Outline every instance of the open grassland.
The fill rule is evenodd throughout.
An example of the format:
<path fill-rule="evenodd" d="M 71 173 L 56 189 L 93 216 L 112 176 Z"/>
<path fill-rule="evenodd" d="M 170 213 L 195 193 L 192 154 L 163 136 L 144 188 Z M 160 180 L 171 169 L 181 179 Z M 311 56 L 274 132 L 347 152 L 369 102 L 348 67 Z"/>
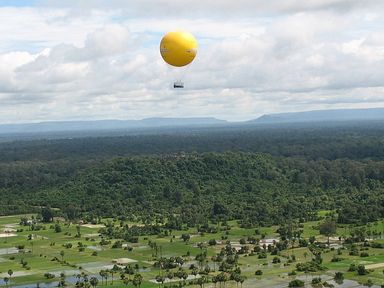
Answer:
<path fill-rule="evenodd" d="M 81 273 L 100 279 L 97 287 L 125 287 L 117 271 L 113 277 L 109 275 L 107 285 L 101 283 L 100 271 L 114 268 L 114 259 L 126 258 L 136 273 L 143 275 L 142 288 L 158 287 L 160 285 L 152 282 L 159 274 L 166 273 L 153 265 L 156 259 L 154 249 L 150 247 L 149 242 L 155 243 L 159 249 L 157 257 L 183 257 L 184 263 L 180 266 L 193 278 L 190 265 L 199 266 L 196 256 L 204 250 L 207 256 L 203 264 L 210 267 L 209 277 L 219 274 L 218 264 L 210 260 L 226 246 L 228 240 L 233 247 L 249 246 L 249 253 L 239 254 L 238 264 L 242 275 L 246 277 L 243 287 L 287 287 L 289 282 L 297 277 L 309 283 L 315 275 L 321 275 L 322 279 L 332 280 L 335 272 L 343 272 L 345 279 L 366 283 L 369 279 L 378 285 L 384 285 L 384 249 L 368 247 L 357 244 L 358 255 L 350 255 L 348 247 L 338 249 L 323 247 L 322 252 L 322 264 L 326 269 L 312 273 L 296 272 L 296 275 L 289 276 L 298 263 L 310 261 L 314 256 L 308 247 L 299 247 L 298 242 L 294 242 L 288 249 L 281 251 L 276 255 L 266 253 L 265 258 L 259 257 L 259 253 L 251 253 L 259 244 L 240 244 L 241 240 L 250 237 L 261 239 L 279 239 L 278 226 L 249 229 L 241 228 L 236 221 L 228 221 L 229 230 L 219 229 L 217 233 L 199 233 L 195 228 L 182 231 L 173 231 L 167 235 L 140 236 L 137 243 L 128 243 L 123 240 L 123 247 L 112 248 L 113 244 L 120 239 L 110 239 L 111 243 L 103 244 L 99 229 L 105 225 L 82 225 L 72 224 L 60 219 L 51 224 L 39 224 L 41 229 L 31 232 L 31 226 L 20 226 L 20 218 L 32 215 L 21 215 L 9 217 L 0 217 L 0 230 L 4 235 L 0 240 L 0 286 L 5 286 L 4 278 L 8 277 L 12 287 L 32 283 L 46 283 L 59 281 L 60 274 L 64 272 L 68 286 L 73 287 Z M 303 224 L 302 238 L 315 237 L 316 241 L 326 242 L 326 237 L 318 234 L 318 222 L 314 221 Z M 348 271 L 351 264 L 365 265 L 370 273 L 361 277 L 355 272 Z M 350 226 L 338 227 L 336 235 L 349 236 Z M 381 229 L 383 222 L 372 223 L 367 229 Z M 113 226 L 139 224 L 114 221 Z M 227 281 L 226 287 L 237 287 L 236 281 Z M 212 238 L 218 241 L 218 245 L 207 245 Z M 182 234 L 190 234 L 190 239 L 183 242 Z M 45 273 L 54 275 L 53 279 L 46 279 Z M 341 245 L 343 241 L 333 240 L 332 244 Z M 55 231 L 55 224 L 59 225 L 61 231 Z M 384 243 L 382 239 L 374 239 L 378 243 Z M 262 275 L 255 275 L 256 270 L 260 270 Z M 215 287 L 211 282 L 204 287 Z M 280 259 L 278 263 L 273 263 L 276 257 Z M 204 248 L 199 247 L 199 243 L 204 243 Z M 360 252 L 367 252 L 362 258 Z M 179 268 L 168 269 L 176 272 Z M 339 261 L 332 261 L 337 256 Z M 112 218 L 101 222 L 112 221 Z M 8 270 L 13 270 L 10 276 Z M 181 281 L 176 278 L 172 281 Z M 195 285 L 189 287 L 200 287 Z"/>

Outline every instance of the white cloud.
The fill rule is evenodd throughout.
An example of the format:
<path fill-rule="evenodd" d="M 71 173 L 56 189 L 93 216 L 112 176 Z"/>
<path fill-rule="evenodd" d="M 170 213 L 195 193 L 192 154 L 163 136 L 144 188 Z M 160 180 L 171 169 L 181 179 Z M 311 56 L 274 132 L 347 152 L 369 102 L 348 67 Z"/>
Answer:
<path fill-rule="evenodd" d="M 377 1 L 366 1 L 363 8 L 360 0 L 284 1 L 209 1 L 196 7 L 195 1 L 151 1 L 113 1 L 77 1 L 50 1 L 42 7 L 22 8 L 0 8 L 0 122 L 15 122 L 62 119 L 139 118 L 158 116 L 214 116 L 232 120 L 249 119 L 264 113 L 327 108 L 384 106 L 383 86 L 384 72 L 384 22 L 380 16 L 384 9 Z M 195 34 L 200 43 L 197 59 L 186 69 L 171 69 L 163 62 L 158 51 L 159 41 L 163 32 L 182 28 Z M 186 90 L 172 90 L 171 84 L 179 78 L 185 81 Z"/>
<path fill-rule="evenodd" d="M 245 17 L 263 14 L 290 13 L 305 11 L 315 11 L 324 10 L 341 12 L 350 11 L 356 9 L 376 8 L 384 7 L 380 1 L 372 0 L 312 0 L 308 1 L 296 0 L 275 0 L 271 1 L 259 0 L 207 0 L 203 2 L 197 2 L 193 0 L 186 0 L 182 1 L 176 0 L 130 0 L 129 2 L 125 0 L 111 0 L 107 1 L 101 0 L 69 0 L 65 1 L 55 0 L 46 0 L 40 2 L 49 7 L 69 7 L 77 16 L 80 12 L 85 13 L 93 9 L 122 10 L 130 16 L 167 18 L 172 17 L 182 18 L 189 17 L 219 17 L 223 16 L 230 17 Z"/>

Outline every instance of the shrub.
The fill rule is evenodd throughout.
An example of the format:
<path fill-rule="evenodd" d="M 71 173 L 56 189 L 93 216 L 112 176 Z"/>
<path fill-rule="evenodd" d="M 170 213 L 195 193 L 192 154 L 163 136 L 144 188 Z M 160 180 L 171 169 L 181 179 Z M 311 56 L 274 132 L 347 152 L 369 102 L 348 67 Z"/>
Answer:
<path fill-rule="evenodd" d="M 281 261 L 279 257 L 274 257 L 272 261 L 272 263 L 277 264 L 277 263 L 281 263 Z"/>
<path fill-rule="evenodd" d="M 369 274 L 369 271 L 365 269 L 365 266 L 363 265 L 358 265 L 357 269 L 358 275 L 365 275 Z"/>
<path fill-rule="evenodd" d="M 366 252 L 361 252 L 360 255 L 360 257 L 369 257 L 369 254 Z"/>
<path fill-rule="evenodd" d="M 72 243 L 66 243 L 62 245 L 64 246 L 62 247 L 66 247 L 64 248 L 68 249 L 72 248 L 72 245 L 73 247 Z"/>
<path fill-rule="evenodd" d="M 321 278 L 320 277 L 316 277 L 312 279 L 311 283 L 315 285 L 320 284 L 321 284 Z"/>
<path fill-rule="evenodd" d="M 344 280 L 344 276 L 342 272 L 336 272 L 334 278 L 336 281 Z"/>
<path fill-rule="evenodd" d="M 263 259 L 267 258 L 267 256 L 266 252 L 261 252 L 258 256 L 259 259 Z"/>
<path fill-rule="evenodd" d="M 292 280 L 289 284 L 289 287 L 304 287 L 305 285 L 304 281 L 298 279 L 294 279 L 296 280 Z"/>
<path fill-rule="evenodd" d="M 320 264 L 313 261 L 309 261 L 311 262 L 299 263 L 296 266 L 297 271 L 304 272 L 315 272 L 319 271 L 324 270 L 324 266 L 323 268 Z"/>
<path fill-rule="evenodd" d="M 217 243 L 215 239 L 210 239 L 208 242 L 209 245 L 212 246 L 216 245 Z"/>
<path fill-rule="evenodd" d="M 343 260 L 343 258 L 339 257 L 335 255 L 334 255 L 331 260 L 331 262 L 339 262 Z"/>
<path fill-rule="evenodd" d="M 117 241 L 113 243 L 112 248 L 112 249 L 121 248 L 122 248 L 122 241 Z"/>
<path fill-rule="evenodd" d="M 370 287 L 374 285 L 373 281 L 370 279 L 368 279 L 366 283 L 363 285 Z"/>
<path fill-rule="evenodd" d="M 372 248 L 378 248 L 383 249 L 384 248 L 384 244 L 375 242 L 372 242 L 371 245 Z"/>
<path fill-rule="evenodd" d="M 352 263 L 353 264 L 350 264 L 348 271 L 351 272 L 353 272 L 357 270 L 357 269 L 356 265 Z"/>
<path fill-rule="evenodd" d="M 55 275 L 47 272 L 47 273 L 44 274 L 44 277 L 47 279 L 51 279 L 55 278 Z"/>

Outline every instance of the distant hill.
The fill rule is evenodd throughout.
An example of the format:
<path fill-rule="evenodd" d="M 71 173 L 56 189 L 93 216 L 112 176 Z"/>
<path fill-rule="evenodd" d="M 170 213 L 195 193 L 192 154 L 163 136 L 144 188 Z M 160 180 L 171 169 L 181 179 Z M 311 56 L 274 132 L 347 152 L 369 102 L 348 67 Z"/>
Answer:
<path fill-rule="evenodd" d="M 59 121 L 35 123 L 13 124 L 6 124 L 0 125 L 0 134 L 11 134 L 15 133 L 19 134 L 24 133 L 36 133 L 34 132 L 43 133 L 49 132 L 76 131 L 89 131 L 112 130 L 124 130 L 145 128 L 168 127 L 193 126 L 207 126 L 218 125 L 227 123 L 227 121 L 221 120 L 214 118 L 147 118 L 149 119 L 137 120 L 107 120 L 85 121 Z"/>
<path fill-rule="evenodd" d="M 376 108 L 372 109 L 348 109 L 311 111 L 273 114 L 267 114 L 253 120 L 242 122 L 231 122 L 210 117 L 182 118 L 150 118 L 139 120 L 105 120 L 83 121 L 57 121 L 34 123 L 10 124 L 0 124 L 0 141 L 10 139 L 25 139 L 30 136 L 38 135 L 43 138 L 50 136 L 54 138 L 81 137 L 93 136 L 97 135 L 102 136 L 107 136 L 112 133 L 119 135 L 124 135 L 127 133 L 154 133 L 162 131 L 191 131 L 185 128 L 199 129 L 212 127 L 216 129 L 220 128 L 240 129 L 241 126 L 249 126 L 262 127 L 265 125 L 295 124 L 302 125 L 309 123 L 325 126 L 333 125 L 338 122 L 341 124 L 365 121 L 384 121 L 384 108 Z"/>
<path fill-rule="evenodd" d="M 371 109 L 349 109 L 327 110 L 323 110 L 300 112 L 285 113 L 273 114 L 267 114 L 255 119 L 248 122 L 249 123 L 291 123 L 314 122 L 324 122 L 347 121 L 365 121 L 380 120 L 384 120 L 384 108 L 373 108 Z"/>

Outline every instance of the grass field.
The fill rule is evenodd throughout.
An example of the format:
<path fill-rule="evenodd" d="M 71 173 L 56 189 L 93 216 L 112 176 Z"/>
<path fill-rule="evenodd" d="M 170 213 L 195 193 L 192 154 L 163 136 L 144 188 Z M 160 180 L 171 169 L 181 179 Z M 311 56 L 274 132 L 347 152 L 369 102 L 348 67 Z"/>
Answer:
<path fill-rule="evenodd" d="M 0 282 L 0 286 L 5 286 L 4 278 L 9 277 L 8 272 L 11 268 L 13 272 L 10 278 L 11 287 L 24 284 L 58 282 L 60 273 L 65 273 L 69 288 L 77 280 L 76 275 L 83 273 L 100 278 L 99 271 L 103 269 L 110 269 L 114 266 L 113 259 L 128 258 L 132 261 L 132 265 L 138 265 L 138 271 L 143 277 L 142 287 L 158 287 L 158 284 L 150 282 L 160 273 L 159 269 L 153 266 L 153 251 L 148 245 L 148 241 L 156 242 L 161 249 L 162 257 L 175 257 L 190 254 L 185 259 L 184 269 L 190 274 L 189 265 L 197 265 L 195 257 L 202 250 L 196 246 L 199 242 L 207 243 L 211 239 L 219 240 L 225 237 L 236 247 L 242 247 L 239 243 L 240 239 L 250 236 L 260 239 L 262 233 L 267 238 L 278 238 L 276 231 L 278 227 L 265 227 L 257 229 L 260 234 L 256 235 L 254 229 L 246 229 L 240 228 L 236 221 L 229 222 L 230 230 L 225 232 L 198 234 L 196 228 L 185 231 L 173 231 L 172 235 L 166 236 L 139 236 L 139 243 L 127 243 L 134 250 L 130 251 L 120 248 L 111 249 L 111 244 L 100 246 L 101 237 L 98 232 L 100 226 L 80 226 L 81 238 L 76 237 L 78 230 L 77 225 L 60 222 L 61 232 L 56 233 L 53 228 L 54 224 L 43 224 L 42 229 L 38 231 L 31 231 L 29 226 L 20 226 L 20 218 L 27 215 L 0 217 Z M 247 278 L 242 287 L 287 287 L 289 281 L 297 277 L 310 282 L 313 276 L 318 275 L 325 279 L 332 279 L 336 271 L 343 272 L 346 279 L 366 283 L 370 278 L 375 284 L 384 285 L 384 249 L 357 247 L 368 253 L 367 257 L 353 256 L 349 255 L 349 250 L 341 249 L 339 253 L 332 249 L 324 249 L 322 254 L 323 264 L 327 269 L 318 273 L 306 274 L 298 271 L 296 276 L 287 276 L 296 268 L 296 263 L 309 261 L 313 256 L 310 250 L 306 247 L 299 247 L 295 244 L 293 249 L 283 250 L 277 255 L 281 262 L 273 264 L 274 255 L 267 254 L 266 258 L 260 259 L 257 254 L 253 255 L 248 253 L 239 255 L 238 263 L 243 275 Z M 302 238 L 308 238 L 314 235 L 318 241 L 326 241 L 325 237 L 318 235 L 317 222 L 313 221 L 304 224 Z M 356 272 L 348 272 L 350 264 L 364 264 L 371 270 L 368 275 L 358 276 Z M 113 286 L 110 275 L 107 284 L 102 286 L 100 281 L 98 287 L 124 287 L 119 274 L 115 273 Z M 213 246 L 207 246 L 207 259 L 218 253 L 226 245 L 222 244 Z M 337 235 L 344 235 L 349 232 L 349 227 L 342 227 L 337 230 Z M 214 262 L 208 261 L 211 268 L 210 276 L 218 274 Z M 180 236 L 187 233 L 191 235 L 189 242 L 184 242 Z M 44 277 L 45 272 L 53 274 L 54 278 L 49 280 Z M 225 287 L 236 287 L 236 282 L 228 281 Z M 255 270 L 261 270 L 263 275 L 255 276 Z M 371 227 L 382 227 L 384 223 L 380 222 Z M 338 262 L 331 261 L 336 255 L 340 258 Z M 245 244 L 253 250 L 254 244 Z M 214 287 L 213 283 L 204 285 L 206 287 Z M 79 241 L 84 248 L 79 251 Z M 16 247 L 25 247 L 19 252 Z M 288 260 L 295 256 L 295 261 Z"/>

